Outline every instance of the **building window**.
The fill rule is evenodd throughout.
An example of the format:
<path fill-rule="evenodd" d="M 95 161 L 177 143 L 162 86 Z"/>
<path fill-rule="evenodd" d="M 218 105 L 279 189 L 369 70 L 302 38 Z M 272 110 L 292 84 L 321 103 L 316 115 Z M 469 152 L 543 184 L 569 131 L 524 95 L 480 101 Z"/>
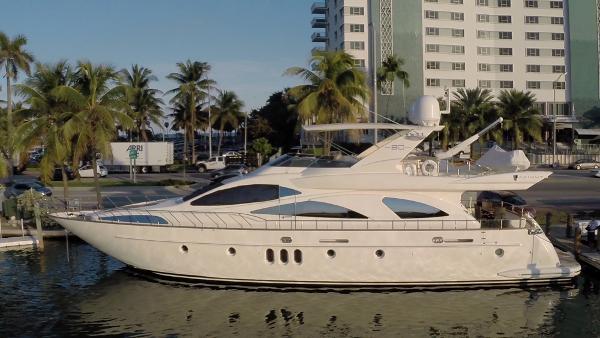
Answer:
<path fill-rule="evenodd" d="M 564 74 L 566 71 L 566 67 L 563 65 L 556 65 L 552 66 L 553 73 L 559 73 Z"/>
<path fill-rule="evenodd" d="M 367 217 L 359 213 L 349 209 L 329 203 L 314 201 L 303 201 L 303 202 L 284 204 L 252 211 L 251 213 L 256 214 L 281 215 L 302 217 L 327 218 L 339 218 L 362 219 L 366 219 Z"/>
<path fill-rule="evenodd" d="M 453 4 L 463 4 L 463 0 L 450 0 L 450 3 Z"/>
<path fill-rule="evenodd" d="M 353 50 L 364 50 L 365 48 L 365 42 L 363 41 L 350 41 L 350 49 Z"/>
<path fill-rule="evenodd" d="M 562 90 L 566 89 L 566 83 L 564 82 L 553 82 L 553 89 L 557 89 Z"/>
<path fill-rule="evenodd" d="M 498 0 L 497 3 L 497 7 L 511 7 L 511 0 Z"/>
<path fill-rule="evenodd" d="M 426 85 L 429 87 L 439 87 L 440 85 L 440 79 L 427 79 L 426 81 Z"/>
<path fill-rule="evenodd" d="M 438 36 L 439 34 L 439 28 L 435 27 L 426 27 L 426 35 L 433 36 Z"/>
<path fill-rule="evenodd" d="M 452 36 L 455 37 L 464 37 L 464 29 L 452 29 Z"/>
<path fill-rule="evenodd" d="M 453 62 L 452 65 L 452 70 L 455 71 L 464 71 L 465 69 L 465 63 L 463 62 Z"/>
<path fill-rule="evenodd" d="M 550 1 L 550 8 L 562 9 L 563 7 L 563 2 L 561 1 Z"/>
<path fill-rule="evenodd" d="M 539 40 L 539 32 L 526 32 L 526 39 L 529 40 Z"/>
<path fill-rule="evenodd" d="M 513 65 L 511 64 L 501 64 L 499 68 L 500 70 L 500 72 L 513 72 Z"/>
<path fill-rule="evenodd" d="M 529 56 L 540 56 L 540 50 L 537 48 L 527 48 L 526 51 L 526 55 Z"/>
<path fill-rule="evenodd" d="M 425 0 L 425 2 L 434 3 L 438 3 L 438 0 Z"/>
<path fill-rule="evenodd" d="M 350 24 L 350 32 L 364 32 L 364 25 L 362 24 Z"/>
<path fill-rule="evenodd" d="M 539 17 L 537 16 L 526 16 L 525 19 L 525 23 L 528 24 L 538 24 L 539 22 Z"/>
<path fill-rule="evenodd" d="M 479 80 L 478 82 L 478 86 L 481 88 L 491 88 L 491 81 L 489 80 Z"/>
<path fill-rule="evenodd" d="M 439 45 L 435 44 L 427 44 L 426 47 L 426 51 L 428 52 L 435 53 L 439 52 Z"/>
<path fill-rule="evenodd" d="M 527 66 L 526 64 L 526 71 L 528 72 L 535 73 L 539 73 L 541 70 L 541 66 L 539 65 L 532 65 L 528 64 Z"/>
<path fill-rule="evenodd" d="M 513 81 L 500 81 L 500 88 L 503 89 L 508 89 L 513 88 Z"/>
<path fill-rule="evenodd" d="M 297 191 L 292 189 L 276 186 L 278 185 L 258 184 L 252 185 L 245 185 L 217 191 L 199 198 L 191 202 L 191 205 L 198 206 L 207 206 L 230 205 L 240 204 L 261 202 L 279 199 L 279 198 L 289 196 L 301 194 Z"/>
<path fill-rule="evenodd" d="M 512 48 L 499 48 L 499 55 L 505 56 L 509 56 L 512 55 Z"/>
<path fill-rule="evenodd" d="M 499 39 L 512 39 L 512 32 L 498 32 Z"/>
<path fill-rule="evenodd" d="M 349 14 L 352 15 L 364 15 L 364 7 L 350 7 L 349 10 Z"/>
<path fill-rule="evenodd" d="M 463 79 L 453 79 L 452 82 L 452 87 L 459 88 L 465 87 L 465 80 Z"/>
<path fill-rule="evenodd" d="M 480 39 L 489 39 L 490 37 L 490 32 L 488 31 L 484 31 L 478 30 L 477 33 L 477 38 Z"/>
<path fill-rule="evenodd" d="M 565 55 L 565 50 L 563 49 L 552 49 L 552 56 L 557 57 L 564 57 Z"/>
<path fill-rule="evenodd" d="M 541 83 L 538 81 L 527 81 L 526 84 L 527 89 L 540 89 L 541 87 Z"/>
<path fill-rule="evenodd" d="M 436 61 L 428 61 L 426 64 L 426 68 L 430 70 L 439 70 L 440 68 L 440 62 Z"/>
<path fill-rule="evenodd" d="M 358 68 L 364 68 L 365 66 L 365 60 L 363 59 L 356 59 L 352 60 L 354 61 L 354 66 Z"/>
<path fill-rule="evenodd" d="M 451 20 L 456 21 L 464 21 L 464 13 L 456 12 L 451 12 Z"/>
<path fill-rule="evenodd" d="M 477 5 L 480 6 L 489 6 L 489 0 L 477 0 Z"/>
<path fill-rule="evenodd" d="M 428 19 L 438 19 L 439 17 L 439 13 L 436 11 L 426 10 L 425 13 L 425 17 Z"/>
<path fill-rule="evenodd" d="M 501 23 L 511 23 L 512 21 L 512 17 L 508 15 L 502 15 L 498 16 L 498 22 Z"/>
<path fill-rule="evenodd" d="M 552 33 L 552 40 L 559 41 L 564 41 L 564 33 Z"/>
<path fill-rule="evenodd" d="M 406 218 L 410 219 L 415 218 L 428 218 L 448 216 L 447 213 L 439 209 L 426 204 L 410 200 L 395 198 L 384 197 L 383 203 L 397 215 L 401 218 Z"/>
<path fill-rule="evenodd" d="M 530 8 L 538 8 L 538 1 L 536 0 L 526 0 L 525 3 L 525 7 Z"/>
<path fill-rule="evenodd" d="M 478 14 L 477 17 L 477 21 L 480 22 L 489 22 L 489 15 L 485 14 Z"/>
<path fill-rule="evenodd" d="M 478 47 L 478 54 L 481 55 L 490 55 L 491 52 L 490 47 Z"/>
<path fill-rule="evenodd" d="M 564 18 L 562 17 L 551 17 L 551 24 L 555 24 L 560 25 L 564 24 Z"/>
<path fill-rule="evenodd" d="M 465 50 L 464 46 L 458 45 L 453 45 L 452 48 L 452 53 L 455 54 L 464 54 Z"/>
<path fill-rule="evenodd" d="M 478 71 L 483 72 L 487 72 L 491 71 L 491 65 L 489 64 L 482 63 L 478 64 Z"/>

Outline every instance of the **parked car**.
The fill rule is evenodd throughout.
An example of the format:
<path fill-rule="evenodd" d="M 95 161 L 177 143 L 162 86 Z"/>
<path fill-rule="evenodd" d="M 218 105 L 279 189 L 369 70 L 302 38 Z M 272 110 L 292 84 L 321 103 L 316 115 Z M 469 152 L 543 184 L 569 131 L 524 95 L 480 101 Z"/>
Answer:
<path fill-rule="evenodd" d="M 224 169 L 216 170 L 211 173 L 211 178 L 215 178 L 220 177 L 224 175 L 230 175 L 230 174 L 239 176 L 247 174 L 249 172 L 249 168 L 246 165 L 242 164 L 229 164 L 231 165 L 227 165 Z"/>
<path fill-rule="evenodd" d="M 522 212 L 524 213 L 528 213 L 532 216 L 535 216 L 536 210 L 527 204 L 526 200 L 514 193 L 509 191 L 482 191 L 477 198 L 477 206 L 479 209 L 480 214 L 482 218 L 494 218 L 496 210 L 502 207 L 507 210 L 515 212 L 519 214 Z"/>
<path fill-rule="evenodd" d="M 200 161 L 197 162 L 196 165 L 198 169 L 199 170 L 197 171 L 202 173 L 211 170 L 219 170 L 225 168 L 225 157 L 221 156 L 215 156 L 217 157 L 212 157 L 206 160 Z"/>
<path fill-rule="evenodd" d="M 93 178 L 94 176 L 93 169 L 92 165 L 86 165 L 78 169 L 78 171 L 79 177 L 84 178 Z M 105 177 L 109 174 L 107 168 L 102 165 L 98 164 L 97 169 L 97 173 L 99 177 Z"/>
<path fill-rule="evenodd" d="M 53 181 L 62 181 L 62 171 L 60 167 L 55 167 L 54 170 L 52 178 Z M 68 180 L 72 180 L 75 178 L 75 174 L 71 168 L 67 166 L 64 167 L 66 174 Z"/>
<path fill-rule="evenodd" d="M 581 159 L 577 161 L 576 161 L 569 165 L 569 169 L 574 169 L 578 170 L 583 169 L 596 169 L 600 168 L 600 162 L 593 159 Z"/>
<path fill-rule="evenodd" d="M 600 178 L 600 169 L 595 169 L 591 171 L 593 177 L 595 177 Z"/>
<path fill-rule="evenodd" d="M 4 196 L 7 198 L 17 197 L 31 189 L 45 196 L 51 196 L 52 192 L 49 188 L 45 187 L 40 181 L 34 180 L 28 181 L 18 181 L 10 182 L 4 192 Z"/>
<path fill-rule="evenodd" d="M 223 157 L 241 157 L 241 154 L 239 152 L 235 151 L 228 151 L 222 154 Z"/>

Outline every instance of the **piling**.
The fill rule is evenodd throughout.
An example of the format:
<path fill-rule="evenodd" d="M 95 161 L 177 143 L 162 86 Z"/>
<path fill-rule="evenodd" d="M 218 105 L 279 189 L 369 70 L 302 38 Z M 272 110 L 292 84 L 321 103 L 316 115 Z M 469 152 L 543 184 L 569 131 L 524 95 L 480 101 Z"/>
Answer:
<path fill-rule="evenodd" d="M 551 212 L 547 212 L 549 213 L 546 213 L 545 233 L 548 234 L 550 233 L 550 226 L 552 217 L 552 213 Z"/>
<path fill-rule="evenodd" d="M 568 214 L 567 216 L 566 233 L 566 238 L 571 238 L 572 236 L 573 218 L 572 214 Z"/>
<path fill-rule="evenodd" d="M 575 251 L 575 257 L 577 258 L 580 256 L 582 248 L 581 237 L 581 229 L 580 227 L 576 227 L 575 230 L 575 237 L 574 241 Z"/>
<path fill-rule="evenodd" d="M 36 202 L 34 208 L 34 213 L 37 231 L 37 238 L 39 242 L 38 246 L 41 251 L 45 250 L 44 249 L 44 245 L 43 232 L 40 213 L 39 206 Z"/>

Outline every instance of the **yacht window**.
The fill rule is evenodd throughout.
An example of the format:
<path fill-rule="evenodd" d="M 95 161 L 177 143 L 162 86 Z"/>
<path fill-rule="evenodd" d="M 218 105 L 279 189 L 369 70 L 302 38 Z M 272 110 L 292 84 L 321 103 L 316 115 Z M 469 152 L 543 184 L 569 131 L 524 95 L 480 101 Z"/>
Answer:
<path fill-rule="evenodd" d="M 401 218 L 423 218 L 438 217 L 447 216 L 449 215 L 445 212 L 429 205 L 422 203 L 405 199 L 391 198 L 383 198 L 383 203 Z"/>
<path fill-rule="evenodd" d="M 300 192 L 289 188 L 281 187 L 277 185 L 261 184 L 256 184 L 252 185 L 245 185 L 217 191 L 199 198 L 191 202 L 192 205 L 197 206 L 231 205 L 249 203 L 261 202 L 278 199 L 278 198 L 300 194 Z"/>
<path fill-rule="evenodd" d="M 305 201 L 303 202 L 285 204 L 267 208 L 252 211 L 253 214 L 258 214 L 281 215 L 307 217 L 339 218 L 367 219 L 367 217 L 357 212 L 343 207 L 328 203 L 313 201 Z"/>
<path fill-rule="evenodd" d="M 166 220 L 161 217 L 150 215 L 117 215 L 115 216 L 110 216 L 100 217 L 100 220 L 114 222 L 134 223 L 155 224 L 169 224 Z"/>
<path fill-rule="evenodd" d="M 222 186 L 222 183 L 218 181 L 214 182 L 212 182 L 209 184 L 183 197 L 183 201 L 187 201 L 201 195 L 205 193 L 221 186 Z"/>

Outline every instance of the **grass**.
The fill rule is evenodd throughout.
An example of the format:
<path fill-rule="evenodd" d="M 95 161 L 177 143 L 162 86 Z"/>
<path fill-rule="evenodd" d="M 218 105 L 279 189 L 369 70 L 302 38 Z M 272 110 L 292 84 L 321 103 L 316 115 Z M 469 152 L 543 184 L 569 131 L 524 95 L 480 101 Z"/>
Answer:
<path fill-rule="evenodd" d="M 148 181 L 133 183 L 127 180 L 107 179 L 100 179 L 99 182 L 101 187 L 112 187 L 135 186 L 184 186 L 196 183 L 192 181 L 186 181 L 173 179 L 169 179 L 157 181 Z M 74 181 L 69 181 L 68 186 L 71 187 L 95 187 L 94 180 L 72 180 Z M 59 188 L 63 186 L 62 181 L 55 181 L 48 184 L 48 186 L 53 187 Z"/>

